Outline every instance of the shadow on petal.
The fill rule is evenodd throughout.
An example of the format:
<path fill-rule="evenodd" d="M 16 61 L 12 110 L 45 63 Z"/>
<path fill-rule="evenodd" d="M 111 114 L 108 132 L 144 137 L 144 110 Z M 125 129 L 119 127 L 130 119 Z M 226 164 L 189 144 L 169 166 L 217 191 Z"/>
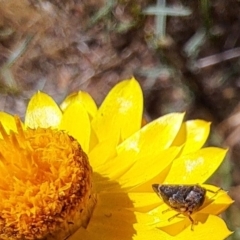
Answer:
<path fill-rule="evenodd" d="M 95 189 L 97 196 L 97 202 L 88 225 L 86 229 L 81 228 L 70 237 L 69 236 L 68 240 L 76 240 L 81 239 L 88 240 L 97 240 L 101 239 L 108 240 L 123 240 L 132 240 L 134 235 L 138 234 L 137 233 L 133 226 L 137 221 L 136 217 L 134 213 L 131 209 L 133 209 L 133 203 L 129 197 L 128 198 L 128 193 L 123 191 L 118 183 L 100 175 L 94 171 L 93 176 L 94 179 L 93 184 L 93 188 Z"/>
<path fill-rule="evenodd" d="M 176 216 L 176 221 L 174 218 L 172 221 L 168 221 L 168 222 L 166 225 L 159 228 L 160 229 L 165 232 L 172 236 L 175 236 L 181 233 L 184 229 L 188 228 L 192 230 L 194 233 L 194 229 L 197 228 L 199 223 L 200 223 L 204 224 L 207 220 L 208 216 L 207 214 L 193 214 L 191 216 L 195 223 L 193 225 L 188 217 L 183 215 Z"/>

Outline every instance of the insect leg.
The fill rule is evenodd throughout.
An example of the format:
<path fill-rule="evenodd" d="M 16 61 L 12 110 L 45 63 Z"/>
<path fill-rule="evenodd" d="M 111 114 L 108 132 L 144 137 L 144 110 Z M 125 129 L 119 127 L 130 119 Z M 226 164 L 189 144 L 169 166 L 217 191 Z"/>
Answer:
<path fill-rule="evenodd" d="M 167 220 L 170 222 L 171 221 L 176 217 L 182 214 L 183 213 L 178 213 L 176 214 Z"/>
<path fill-rule="evenodd" d="M 213 193 L 215 194 L 210 198 L 216 197 L 215 196 L 222 190 L 224 189 L 220 188 L 216 191 L 213 191 L 209 189 L 206 189 L 206 191 Z"/>
<path fill-rule="evenodd" d="M 193 220 L 193 219 L 189 213 L 188 217 L 191 222 L 191 230 L 194 231 L 194 225 L 198 224 Z"/>
<path fill-rule="evenodd" d="M 166 213 L 172 210 L 173 209 L 169 208 L 163 211 L 162 210 L 162 214 Z"/>

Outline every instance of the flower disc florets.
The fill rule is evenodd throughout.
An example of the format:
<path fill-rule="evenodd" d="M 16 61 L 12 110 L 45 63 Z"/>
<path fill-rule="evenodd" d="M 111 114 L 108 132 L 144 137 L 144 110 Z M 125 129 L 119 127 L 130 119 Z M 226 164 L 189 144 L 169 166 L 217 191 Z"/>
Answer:
<path fill-rule="evenodd" d="M 23 130 L 18 121 L 18 133 L 11 132 L 8 135 L 1 124 L 0 131 L 3 137 L 0 141 L 0 212 L 0 239 L 64 239 L 81 226 L 86 227 L 94 204 L 94 199 L 91 192 L 91 175 L 92 171 L 88 161 L 87 155 L 83 151 L 77 141 L 65 132 L 48 128 L 29 129 Z"/>

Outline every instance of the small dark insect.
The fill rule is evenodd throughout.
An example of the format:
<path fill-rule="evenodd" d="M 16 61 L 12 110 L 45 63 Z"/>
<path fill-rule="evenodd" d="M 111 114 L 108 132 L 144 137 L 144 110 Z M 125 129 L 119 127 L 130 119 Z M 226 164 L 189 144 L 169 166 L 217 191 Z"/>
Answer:
<path fill-rule="evenodd" d="M 197 184 L 195 185 L 179 185 L 157 184 L 153 184 L 152 186 L 154 191 L 155 191 L 170 208 L 178 212 L 179 213 L 175 215 L 168 220 L 170 221 L 177 216 L 181 214 L 188 216 L 188 217 L 192 223 L 192 225 L 191 229 L 193 230 L 193 225 L 196 224 L 193 219 L 192 220 L 191 214 L 199 210 L 199 208 L 203 205 L 205 198 L 207 189 L 204 188 Z"/>

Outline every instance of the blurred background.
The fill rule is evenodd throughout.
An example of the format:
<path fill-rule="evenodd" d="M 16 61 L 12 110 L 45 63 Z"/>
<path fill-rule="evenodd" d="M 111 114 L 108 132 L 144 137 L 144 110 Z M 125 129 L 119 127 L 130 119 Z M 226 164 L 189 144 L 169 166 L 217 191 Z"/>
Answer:
<path fill-rule="evenodd" d="M 71 92 L 81 90 L 89 92 L 99 105 L 108 92 L 116 83 L 133 75 L 137 78 L 143 88 L 145 103 L 145 117 L 151 120 L 167 113 L 177 111 L 186 111 L 186 119 L 200 118 L 212 122 L 212 131 L 208 144 L 230 148 L 228 155 L 218 172 L 208 181 L 228 190 L 235 202 L 224 216 L 228 226 L 234 233 L 228 240 L 240 239 L 240 13 L 240 1 L 234 0 L 181 0 L 48 0 L 0 0 L 0 111 L 6 111 L 12 114 L 17 114 L 24 118 L 27 103 L 35 91 L 40 90 L 49 94 L 59 103 Z"/>

